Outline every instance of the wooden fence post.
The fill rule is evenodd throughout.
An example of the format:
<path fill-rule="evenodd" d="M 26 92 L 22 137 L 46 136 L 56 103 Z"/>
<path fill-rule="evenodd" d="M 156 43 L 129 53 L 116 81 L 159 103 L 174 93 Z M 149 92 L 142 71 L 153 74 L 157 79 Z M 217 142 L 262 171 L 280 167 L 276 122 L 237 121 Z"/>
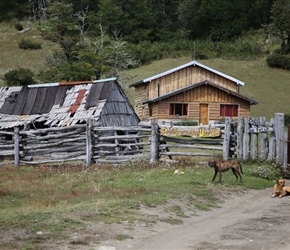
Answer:
<path fill-rule="evenodd" d="M 91 119 L 88 119 L 86 122 L 86 158 L 85 163 L 87 166 L 91 164 L 92 162 L 92 136 L 91 131 L 92 127 L 92 123 Z"/>
<path fill-rule="evenodd" d="M 276 157 L 276 143 L 275 132 L 274 130 L 270 133 L 269 146 L 269 151 L 268 158 L 267 160 L 271 161 L 275 159 Z M 273 129 L 275 129 L 275 119 L 273 118 L 270 119 L 271 124 L 273 124 Z"/>
<path fill-rule="evenodd" d="M 248 118 L 245 118 L 244 128 L 243 145 L 243 160 L 248 160 L 249 158 L 249 149 L 250 141 L 249 124 L 249 119 L 251 118 L 246 117 Z"/>
<path fill-rule="evenodd" d="M 237 136 L 237 159 L 242 159 L 243 153 L 243 121 L 244 121 L 243 117 L 239 117 L 238 119 Z"/>
<path fill-rule="evenodd" d="M 274 130 L 275 128 L 276 145 L 277 163 L 278 164 L 281 166 L 283 166 L 284 160 L 284 114 L 282 113 L 276 113 L 275 116 L 275 125 Z"/>
<path fill-rule="evenodd" d="M 288 125 L 288 129 L 287 144 L 287 165 L 290 166 L 290 125 Z"/>
<path fill-rule="evenodd" d="M 227 160 L 229 158 L 230 146 L 231 130 L 231 121 L 232 121 L 231 117 L 226 117 L 225 122 L 224 134 L 223 147 L 223 160 Z"/>
<path fill-rule="evenodd" d="M 255 124 L 258 124 L 258 119 L 256 118 L 251 119 L 254 121 L 252 125 L 252 127 L 254 131 L 255 132 L 251 133 L 251 148 L 250 146 L 251 150 L 250 150 L 251 152 L 251 159 L 253 160 L 257 160 L 258 148 L 258 131 L 257 133 L 258 126 Z"/>
<path fill-rule="evenodd" d="M 266 132 L 267 133 L 262 133 L 260 134 L 261 138 L 261 157 L 259 157 L 263 160 L 267 159 L 267 158 L 269 151 L 269 146 L 268 133 Z M 260 117 L 260 125 L 264 127 L 266 127 L 266 121 L 265 117 Z"/>
<path fill-rule="evenodd" d="M 14 166 L 19 166 L 20 162 L 20 150 L 19 148 L 20 144 L 19 127 L 14 127 Z"/>
<path fill-rule="evenodd" d="M 284 132 L 284 153 L 283 157 L 284 155 L 283 164 L 283 169 L 286 170 L 287 170 L 287 160 L 288 144 L 288 131 Z"/>
<path fill-rule="evenodd" d="M 159 129 L 158 122 L 156 121 L 152 121 L 151 124 L 151 145 L 150 152 L 151 154 L 150 159 L 150 163 L 154 163 L 158 160 L 159 156 Z"/>

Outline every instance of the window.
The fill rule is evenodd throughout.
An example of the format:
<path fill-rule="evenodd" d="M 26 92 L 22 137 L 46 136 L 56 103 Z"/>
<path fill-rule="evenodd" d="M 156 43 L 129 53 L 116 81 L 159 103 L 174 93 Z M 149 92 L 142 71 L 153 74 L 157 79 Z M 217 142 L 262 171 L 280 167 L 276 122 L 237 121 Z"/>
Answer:
<path fill-rule="evenodd" d="M 152 107 L 150 105 L 149 107 L 149 117 L 152 117 L 153 113 Z"/>
<path fill-rule="evenodd" d="M 169 111 L 169 115 L 182 116 L 187 116 L 188 114 L 188 104 L 182 103 L 171 103 L 170 106 Z"/>
<path fill-rule="evenodd" d="M 229 105 L 221 104 L 220 107 L 220 116 L 226 117 L 224 116 L 234 117 L 238 116 L 238 105 Z"/>

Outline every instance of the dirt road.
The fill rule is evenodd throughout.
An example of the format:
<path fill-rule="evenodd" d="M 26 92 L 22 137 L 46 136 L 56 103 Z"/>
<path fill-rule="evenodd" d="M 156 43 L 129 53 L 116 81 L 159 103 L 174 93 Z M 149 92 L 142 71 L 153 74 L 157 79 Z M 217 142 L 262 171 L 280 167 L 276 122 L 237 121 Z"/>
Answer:
<path fill-rule="evenodd" d="M 124 229 L 123 234 L 131 235 L 134 238 L 119 242 L 112 240 L 108 240 L 104 246 L 99 247 L 99 249 L 114 249 L 118 250 L 125 249 L 165 249 L 196 250 L 209 250 L 213 249 L 220 250 L 283 250 L 290 249 L 290 196 L 282 198 L 271 198 L 272 189 L 267 189 L 263 190 L 249 190 L 242 194 L 235 195 L 231 195 L 217 208 L 212 211 L 204 212 L 199 212 L 184 219 L 184 224 L 171 226 L 161 222 L 151 228 L 136 224 L 134 228 Z M 153 209 L 143 208 L 143 212 L 151 215 L 162 216 L 162 208 L 159 212 Z"/>
<path fill-rule="evenodd" d="M 5 250 L 24 249 L 15 247 L 34 241 L 35 249 L 52 250 L 69 250 L 73 249 L 84 250 L 169 250 L 274 250 L 290 250 L 290 196 L 279 198 L 271 198 L 272 188 L 263 190 L 249 190 L 233 193 L 223 193 L 223 202 L 211 211 L 193 210 L 192 206 L 188 205 L 188 199 L 171 202 L 162 206 L 151 208 L 141 206 L 141 210 L 143 221 L 137 220 L 133 223 L 125 221 L 119 224 L 106 224 L 95 221 L 90 221 L 86 228 L 71 229 L 66 232 L 66 237 L 55 241 L 50 240 L 49 231 L 44 230 L 35 234 L 28 231 L 12 229 L 1 232 L 0 248 Z M 177 225 L 173 225 L 163 222 L 163 218 L 181 219 L 184 223 Z M 181 216 L 167 209 L 176 206 L 181 207 L 185 216 Z M 13 242 L 14 249 L 6 242 Z M 122 241 L 115 236 L 124 236 Z M 151 224 L 147 221 L 157 221 Z"/>

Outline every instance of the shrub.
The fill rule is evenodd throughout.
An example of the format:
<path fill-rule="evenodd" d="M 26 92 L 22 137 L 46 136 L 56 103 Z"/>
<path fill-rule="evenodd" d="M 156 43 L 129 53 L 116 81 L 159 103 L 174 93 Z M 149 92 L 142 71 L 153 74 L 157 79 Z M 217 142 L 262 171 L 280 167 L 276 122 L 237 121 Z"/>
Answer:
<path fill-rule="evenodd" d="M 284 123 L 285 127 L 289 127 L 287 126 L 290 125 L 290 114 L 285 114 L 284 119 Z"/>
<path fill-rule="evenodd" d="M 18 23 L 17 22 L 14 26 L 16 30 L 20 31 L 24 29 L 22 24 Z"/>
<path fill-rule="evenodd" d="M 273 55 L 269 55 L 266 60 L 268 66 L 274 68 L 279 68 L 287 70 L 290 70 L 290 58 L 284 55 L 278 54 L 271 54 Z"/>
<path fill-rule="evenodd" d="M 41 43 L 30 41 L 32 40 L 26 39 L 21 39 L 21 40 L 18 45 L 18 46 L 20 49 L 29 50 L 27 49 L 34 50 L 41 49 L 42 47 Z"/>
<path fill-rule="evenodd" d="M 19 69 L 13 70 L 10 71 L 5 74 L 4 75 L 4 80 L 8 86 L 22 86 L 36 83 L 34 79 L 33 78 L 34 74 L 33 73 L 30 69 L 20 68 Z"/>
<path fill-rule="evenodd" d="M 176 124 L 178 126 L 198 126 L 199 125 L 198 121 L 197 121 L 184 120 Z"/>

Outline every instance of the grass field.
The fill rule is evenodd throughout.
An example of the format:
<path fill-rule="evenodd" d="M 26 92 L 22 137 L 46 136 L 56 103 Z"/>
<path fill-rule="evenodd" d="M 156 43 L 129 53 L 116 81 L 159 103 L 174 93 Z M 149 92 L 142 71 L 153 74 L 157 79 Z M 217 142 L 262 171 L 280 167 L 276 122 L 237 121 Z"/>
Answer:
<path fill-rule="evenodd" d="M 236 182 L 233 174 L 229 171 L 223 174 L 223 185 L 216 182 L 212 183 L 213 170 L 207 166 L 195 165 L 171 165 L 165 164 L 149 165 L 141 160 L 114 167 L 110 166 L 92 166 L 86 169 L 76 166 L 40 166 L 36 167 L 24 166 L 17 168 L 10 166 L 0 168 L 0 234 L 11 232 L 17 235 L 0 239 L 0 249 L 41 249 L 38 244 L 47 244 L 70 239 L 72 247 L 76 244 L 87 244 L 86 240 L 79 242 L 71 239 L 73 232 L 84 233 L 90 225 L 103 223 L 107 225 L 122 223 L 126 222 L 128 226 L 133 223 L 144 223 L 149 225 L 159 220 L 171 224 L 180 224 L 183 220 L 177 219 L 184 216 L 184 206 L 191 211 L 200 210 L 208 211 L 217 206 L 224 195 L 243 192 L 247 189 L 261 189 L 273 186 L 273 181 L 282 175 L 277 167 L 265 162 L 257 163 L 243 163 L 243 183 Z M 141 206 L 152 207 L 162 206 L 165 210 L 162 218 L 144 216 L 139 211 Z M 185 174 L 176 175 L 173 174 L 177 168 Z M 122 240 L 127 235 L 115 235 L 116 239 Z M 177 217 L 168 216 L 167 212 L 175 213 Z M 175 200 L 173 204 L 167 202 Z M 44 231 L 46 235 L 39 235 Z"/>

